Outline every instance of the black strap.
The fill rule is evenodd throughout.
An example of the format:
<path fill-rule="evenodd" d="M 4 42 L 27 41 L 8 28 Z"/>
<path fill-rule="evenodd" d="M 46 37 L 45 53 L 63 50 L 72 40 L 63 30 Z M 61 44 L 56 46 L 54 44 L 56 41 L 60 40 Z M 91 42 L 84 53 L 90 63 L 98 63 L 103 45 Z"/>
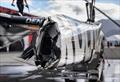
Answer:
<path fill-rule="evenodd" d="M 89 15 L 90 17 L 88 10 L 88 3 L 86 3 L 86 7 L 87 17 L 87 21 L 91 20 L 90 19 Z"/>
<path fill-rule="evenodd" d="M 68 50 L 66 45 L 66 52 L 65 63 L 65 67 L 67 64 L 68 54 Z"/>
<path fill-rule="evenodd" d="M 90 16 L 91 22 L 94 22 L 95 20 L 95 9 L 94 11 L 95 0 L 92 0 L 91 4 L 90 5 L 90 10 L 91 8 L 90 12 Z"/>
<path fill-rule="evenodd" d="M 73 54 L 73 64 L 75 64 L 75 55 L 76 57 L 75 52 L 75 43 L 74 36 L 72 36 L 72 42 Z"/>

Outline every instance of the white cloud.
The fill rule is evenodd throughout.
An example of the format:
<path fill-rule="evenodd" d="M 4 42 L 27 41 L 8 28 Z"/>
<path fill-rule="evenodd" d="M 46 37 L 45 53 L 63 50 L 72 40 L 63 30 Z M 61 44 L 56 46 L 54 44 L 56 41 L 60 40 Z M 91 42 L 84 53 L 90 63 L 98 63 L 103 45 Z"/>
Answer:
<path fill-rule="evenodd" d="M 87 20 L 86 11 L 85 2 L 81 0 L 75 0 L 77 1 L 71 0 L 65 0 L 67 1 L 63 0 L 50 0 L 49 3 L 50 3 L 49 10 L 50 11 L 46 10 L 48 11 L 43 11 L 39 13 L 38 14 L 37 10 L 35 10 L 32 12 L 40 16 L 46 16 L 58 14 L 64 14 L 80 20 L 86 21 Z M 107 14 L 114 19 L 118 19 L 119 20 L 120 18 L 120 14 L 119 16 L 120 12 L 120 6 L 115 4 L 105 3 L 96 3 L 96 5 L 99 9 L 103 11 Z M 106 19 L 106 17 L 97 11 L 96 12 L 96 20 L 105 19 Z"/>
<path fill-rule="evenodd" d="M 103 3 L 105 4 L 101 3 L 97 3 L 96 6 L 101 10 L 106 13 L 106 14 L 114 19 L 119 20 L 120 20 L 120 6 L 119 5 L 111 4 L 107 4 Z M 98 19 L 106 19 L 106 17 L 101 14 L 102 13 L 96 12 L 97 13 L 96 16 Z"/>
<path fill-rule="evenodd" d="M 45 16 L 58 14 L 63 14 L 73 17 L 77 18 L 75 17 L 77 17 L 75 9 L 79 10 L 78 11 L 78 13 L 81 13 L 81 14 L 78 15 L 80 16 L 81 15 L 82 16 L 82 12 L 83 13 L 85 13 L 80 11 L 83 11 L 84 10 L 84 6 L 85 4 L 80 1 L 76 1 L 72 0 L 68 1 L 60 0 L 62 1 L 56 0 L 52 1 L 50 0 L 49 2 L 50 6 L 49 7 L 49 11 L 44 11 L 37 14 L 41 16 L 47 15 Z M 34 13 L 38 12 L 36 11 L 32 12 Z"/>
<path fill-rule="evenodd" d="M 12 2 L 12 0 L 0 0 L 0 2 Z"/>

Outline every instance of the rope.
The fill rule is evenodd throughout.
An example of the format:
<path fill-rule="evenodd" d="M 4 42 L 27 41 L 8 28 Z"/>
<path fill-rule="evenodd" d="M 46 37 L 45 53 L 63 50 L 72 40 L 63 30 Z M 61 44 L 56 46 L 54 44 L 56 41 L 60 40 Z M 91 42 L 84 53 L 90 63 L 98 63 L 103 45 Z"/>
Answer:
<path fill-rule="evenodd" d="M 4 34 L 0 34 L 0 38 L 2 36 L 6 37 L 4 36 L 22 36 L 24 35 L 20 35 L 10 34 L 12 35 L 8 34 L 10 35 Z M 31 32 L 26 35 L 29 35 L 33 33 L 35 32 Z"/>
<path fill-rule="evenodd" d="M 96 7 L 94 5 L 94 8 L 104 15 L 116 25 L 120 28 L 120 24 L 118 23 L 106 14 L 102 11 Z"/>
<path fill-rule="evenodd" d="M 98 11 L 105 16 L 110 20 L 116 25 L 120 28 L 120 24 L 118 23 L 109 16 L 102 11 L 100 9 L 93 5 L 94 8 Z M 91 3 L 87 0 L 83 0 L 85 1 L 89 4 Z"/>

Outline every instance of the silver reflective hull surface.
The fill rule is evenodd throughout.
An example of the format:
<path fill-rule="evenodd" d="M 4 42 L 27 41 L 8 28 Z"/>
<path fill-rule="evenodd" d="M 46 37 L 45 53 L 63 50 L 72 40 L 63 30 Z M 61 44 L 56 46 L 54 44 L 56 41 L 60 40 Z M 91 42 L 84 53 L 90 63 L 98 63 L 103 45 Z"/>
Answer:
<path fill-rule="evenodd" d="M 60 31 L 61 37 L 61 54 L 60 63 L 59 61 L 58 66 L 63 66 L 61 65 L 68 64 L 77 63 L 83 61 L 88 61 L 92 59 L 91 56 L 93 57 L 95 54 L 95 52 L 100 52 L 101 48 L 101 43 L 103 43 L 103 36 L 104 36 L 101 30 L 101 24 L 90 24 L 76 20 L 72 18 L 65 15 L 54 15 L 56 16 L 52 16 L 51 18 L 58 23 L 58 27 Z"/>

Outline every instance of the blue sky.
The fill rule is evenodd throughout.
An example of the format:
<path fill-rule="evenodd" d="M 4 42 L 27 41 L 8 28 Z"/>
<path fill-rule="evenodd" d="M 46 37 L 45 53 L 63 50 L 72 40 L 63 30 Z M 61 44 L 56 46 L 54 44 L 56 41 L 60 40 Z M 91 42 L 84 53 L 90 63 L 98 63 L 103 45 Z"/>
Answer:
<path fill-rule="evenodd" d="M 38 9 L 38 8 L 41 9 L 47 9 L 48 4 L 49 6 L 48 0 L 30 0 L 32 1 L 30 5 L 31 10 Z M 120 5 L 120 0 L 96 0 L 96 2 L 105 3 L 113 3 L 119 5 Z M 17 9 L 15 6 L 15 8 L 11 6 L 11 5 L 10 1 L 6 2 L 8 1 L 4 2 L 6 1 L 3 2 L 3 0 L 0 0 L 0 6 L 9 7 L 7 8 Z M 12 0 L 11 1 L 12 3 Z"/>
<path fill-rule="evenodd" d="M 106 3 L 113 3 L 119 5 L 120 5 L 120 0 L 96 0 L 97 2 Z"/>
<path fill-rule="evenodd" d="M 47 5 L 49 5 L 48 2 L 48 0 L 31 0 L 31 4 L 30 2 L 29 6 L 31 10 L 38 9 L 38 8 L 41 9 L 46 9 Z M 5 0 L 7 1 L 0 0 L 0 6 L 2 6 L 13 9 L 17 9 L 16 5 L 15 7 L 11 6 L 11 4 L 12 0 L 11 1 L 9 0 L 10 1 Z M 27 10 L 26 7 L 25 10 Z"/>
<path fill-rule="evenodd" d="M 49 0 L 26 0 L 29 1 L 30 13 L 31 14 L 33 14 L 39 16 L 49 16 L 57 14 L 64 14 L 80 20 L 85 20 L 84 16 L 85 17 L 86 17 L 86 13 L 84 8 L 81 8 L 84 6 L 85 8 L 84 3 L 80 5 L 78 3 L 71 3 L 67 2 L 69 3 L 68 5 L 66 2 L 62 2 L 65 0 L 56 0 L 54 0 L 60 2 L 57 4 L 53 2 L 53 4 L 51 4 L 50 5 Z M 115 19 L 119 20 L 120 18 L 120 0 L 96 0 L 97 3 L 98 1 L 98 5 L 96 5 L 97 7 L 103 11 L 112 18 Z M 16 5 L 15 7 L 11 6 L 11 4 L 12 0 L 0 0 L 0 6 L 2 6 L 17 10 L 18 10 Z M 96 12 L 96 20 L 105 19 L 106 17 L 98 12 Z M 74 8 L 77 8 L 81 10 L 79 14 L 80 15 L 76 15 L 76 12 L 72 10 L 74 10 Z M 29 13 L 27 8 L 25 6 L 24 12 Z M 72 4 L 73 5 L 71 8 L 68 6 Z M 76 0 L 77 1 L 83 1 L 81 0 Z M 70 0 L 66 0 L 66 1 L 72 1 Z M 63 3 L 64 3 L 66 4 L 64 5 Z M 108 4 L 111 3 L 113 4 Z M 76 1 L 74 0 L 74 2 Z M 74 6 L 75 5 L 77 6 Z"/>
<path fill-rule="evenodd" d="M 48 7 L 50 3 L 48 1 L 50 0 L 31 0 L 30 5 L 29 3 L 30 11 L 34 11 L 35 10 L 39 12 L 44 11 L 49 11 L 49 8 Z M 18 10 L 16 5 L 15 7 L 11 6 L 11 4 L 12 0 L 0 0 L 0 6 L 8 7 L 9 8 L 13 9 Z M 120 5 L 120 0 L 96 0 L 96 2 L 103 3 L 112 3 L 118 5 Z M 25 6 L 24 12 L 28 12 L 28 10 Z M 30 0 L 28 0 L 28 1 L 29 1 Z M 70 1 L 71 0 L 69 0 L 69 1 Z"/>

